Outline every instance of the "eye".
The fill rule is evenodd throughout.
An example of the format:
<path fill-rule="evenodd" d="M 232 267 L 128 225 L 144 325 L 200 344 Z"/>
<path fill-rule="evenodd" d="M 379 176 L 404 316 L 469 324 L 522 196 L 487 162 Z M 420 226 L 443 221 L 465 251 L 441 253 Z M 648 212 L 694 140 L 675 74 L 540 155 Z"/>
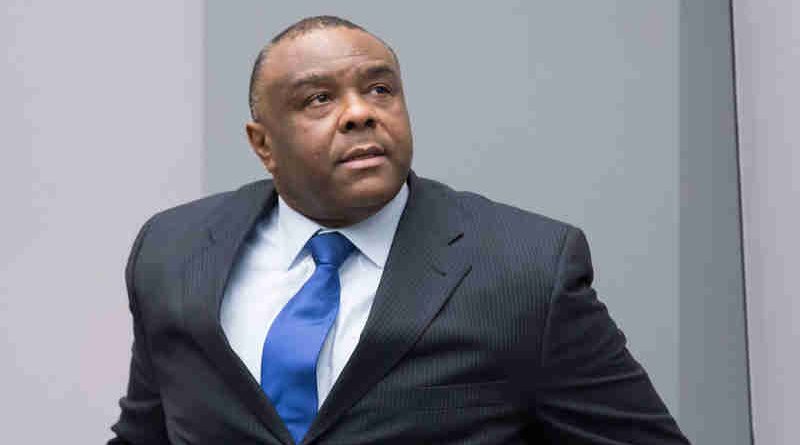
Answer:
<path fill-rule="evenodd" d="M 304 105 L 320 105 L 331 101 L 331 96 L 327 93 L 317 93 L 307 98 Z"/>
<path fill-rule="evenodd" d="M 371 91 L 379 95 L 386 95 L 391 94 L 391 90 L 388 86 L 381 84 L 377 84 L 379 85 L 374 85 L 371 89 Z"/>

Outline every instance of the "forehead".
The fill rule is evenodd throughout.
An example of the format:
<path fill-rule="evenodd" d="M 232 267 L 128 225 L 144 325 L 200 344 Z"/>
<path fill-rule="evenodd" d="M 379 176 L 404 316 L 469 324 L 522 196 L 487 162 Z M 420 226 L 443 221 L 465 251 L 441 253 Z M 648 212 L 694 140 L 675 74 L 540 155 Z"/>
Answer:
<path fill-rule="evenodd" d="M 312 31 L 280 42 L 270 49 L 261 77 L 268 85 L 283 85 L 298 77 L 308 73 L 328 72 L 332 73 L 341 72 L 369 62 L 384 62 L 397 69 L 394 56 L 382 42 L 373 36 L 361 30 L 338 27 Z"/>

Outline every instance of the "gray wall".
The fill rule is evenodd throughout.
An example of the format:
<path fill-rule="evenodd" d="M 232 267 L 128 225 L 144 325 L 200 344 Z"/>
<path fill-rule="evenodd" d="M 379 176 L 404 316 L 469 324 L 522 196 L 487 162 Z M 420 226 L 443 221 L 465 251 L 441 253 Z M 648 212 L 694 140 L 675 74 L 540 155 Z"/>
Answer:
<path fill-rule="evenodd" d="M 153 211 L 199 196 L 203 190 L 203 32 L 203 4 L 192 0 L 120 2 L 82 0 L 54 1 L 5 1 L 0 16 L 0 44 L 6 56 L 0 66 L 0 174 L 3 229 L 0 235 L 0 414 L 0 442 L 8 444 L 77 443 L 102 443 L 111 436 L 108 428 L 119 412 L 116 402 L 125 389 L 132 336 L 123 279 L 124 260 L 138 228 Z"/>
<path fill-rule="evenodd" d="M 753 426 L 757 444 L 787 445 L 800 443 L 797 401 L 800 397 L 800 348 L 800 328 L 800 302 L 796 284 L 800 263 L 795 253 L 800 244 L 800 178 L 800 128 L 797 124 L 800 108 L 800 8 L 795 0 L 776 0 L 768 2 L 749 0 L 734 0 L 736 57 L 744 233 L 744 242 L 752 391 Z"/>

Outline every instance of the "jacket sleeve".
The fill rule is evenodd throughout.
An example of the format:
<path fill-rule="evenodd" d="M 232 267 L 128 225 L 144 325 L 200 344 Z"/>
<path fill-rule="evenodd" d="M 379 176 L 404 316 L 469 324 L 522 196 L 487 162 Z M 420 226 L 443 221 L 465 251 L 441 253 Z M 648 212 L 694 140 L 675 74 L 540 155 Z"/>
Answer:
<path fill-rule="evenodd" d="M 141 229 L 135 241 L 130 254 L 125 272 L 130 311 L 132 315 L 134 336 L 127 394 L 119 400 L 121 413 L 118 422 L 111 427 L 116 436 L 107 443 L 112 445 L 129 444 L 169 444 L 166 432 L 164 415 L 158 385 L 153 371 L 141 313 L 137 304 L 136 287 L 136 267 L 140 250 L 152 220 L 150 220 Z"/>
<path fill-rule="evenodd" d="M 535 414 L 543 433 L 554 443 L 585 444 L 687 444 L 688 442 L 656 392 L 644 369 L 628 352 L 625 337 L 611 318 L 604 304 L 599 301 L 592 287 L 593 274 L 588 244 L 582 231 L 570 227 L 564 241 L 543 334 L 536 388 Z"/>

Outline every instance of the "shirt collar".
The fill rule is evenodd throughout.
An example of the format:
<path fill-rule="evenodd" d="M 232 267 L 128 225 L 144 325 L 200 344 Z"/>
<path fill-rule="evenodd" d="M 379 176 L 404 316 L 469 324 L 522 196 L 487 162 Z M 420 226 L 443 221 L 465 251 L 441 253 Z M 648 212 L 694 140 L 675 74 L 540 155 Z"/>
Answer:
<path fill-rule="evenodd" d="M 404 183 L 400 190 L 393 199 L 376 213 L 363 221 L 348 227 L 332 229 L 323 226 L 308 218 L 292 208 L 279 196 L 277 210 L 277 220 L 279 236 L 279 240 L 283 245 L 281 250 L 284 254 L 280 261 L 281 266 L 287 269 L 291 268 L 300 256 L 307 241 L 319 231 L 338 231 L 352 242 L 358 250 L 376 266 L 382 270 L 386 262 L 399 221 L 408 199 L 408 186 Z"/>

